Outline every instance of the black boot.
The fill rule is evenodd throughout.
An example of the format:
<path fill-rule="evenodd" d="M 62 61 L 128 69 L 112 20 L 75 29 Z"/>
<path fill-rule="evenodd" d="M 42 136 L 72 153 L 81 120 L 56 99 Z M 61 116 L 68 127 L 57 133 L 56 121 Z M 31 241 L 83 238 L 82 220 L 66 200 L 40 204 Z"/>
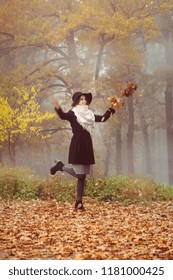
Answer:
<path fill-rule="evenodd" d="M 57 161 L 57 162 L 50 170 L 51 175 L 53 175 L 58 171 L 64 171 L 62 169 L 64 165 L 61 161 Z"/>
<path fill-rule="evenodd" d="M 82 200 L 76 200 L 75 205 L 75 210 L 85 210 L 84 206 L 83 205 Z"/>

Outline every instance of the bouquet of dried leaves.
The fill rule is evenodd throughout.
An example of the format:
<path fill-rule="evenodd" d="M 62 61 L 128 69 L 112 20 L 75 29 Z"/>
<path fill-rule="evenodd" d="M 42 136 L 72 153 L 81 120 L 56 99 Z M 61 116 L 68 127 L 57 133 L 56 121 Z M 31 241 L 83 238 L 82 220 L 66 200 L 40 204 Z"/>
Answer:
<path fill-rule="evenodd" d="M 119 90 L 119 97 L 116 95 L 113 96 L 108 98 L 109 104 L 109 105 L 111 108 L 115 108 L 117 109 L 122 108 L 125 104 L 125 98 L 128 97 L 126 98 L 133 96 L 138 87 L 135 83 L 127 81 L 127 86 L 124 90 L 122 83 L 119 83 L 118 82 L 117 87 Z M 138 100 L 136 99 L 134 99 L 133 102 L 134 104 L 138 104 Z M 141 94 L 140 95 L 141 97 Z"/>

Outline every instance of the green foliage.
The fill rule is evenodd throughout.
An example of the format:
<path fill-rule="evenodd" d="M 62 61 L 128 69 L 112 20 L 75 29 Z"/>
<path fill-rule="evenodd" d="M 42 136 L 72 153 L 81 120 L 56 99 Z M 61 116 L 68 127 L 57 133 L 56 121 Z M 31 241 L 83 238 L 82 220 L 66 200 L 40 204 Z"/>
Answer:
<path fill-rule="evenodd" d="M 57 201 L 63 201 L 63 202 L 67 201 L 71 201 L 75 199 L 75 182 L 70 182 L 67 180 L 62 179 L 60 176 L 56 176 L 56 177 L 49 178 L 44 180 L 41 180 L 39 185 L 37 188 L 35 193 L 38 198 L 45 200 L 50 199 L 54 199 Z"/>
<path fill-rule="evenodd" d="M 85 194 L 94 198 L 96 198 L 101 201 L 117 201 L 121 202 L 125 204 L 145 202 L 149 202 L 161 200 L 173 200 L 173 188 L 165 184 L 156 183 L 153 179 L 146 177 L 124 176 L 119 176 L 117 177 L 111 177 L 107 179 L 103 179 L 89 180 L 88 183 Z"/>
<path fill-rule="evenodd" d="M 113 202 L 117 201 L 126 205 L 133 203 L 148 203 L 156 201 L 173 201 L 173 188 L 167 185 L 154 182 L 151 178 L 126 176 L 120 176 L 116 177 L 113 177 L 101 179 L 96 179 L 88 178 L 85 188 L 85 196 L 100 201 L 109 201 Z M 37 199 L 45 200 L 54 199 L 57 201 L 74 201 L 76 197 L 76 180 L 70 181 L 61 176 L 57 176 L 45 179 L 39 178 L 30 171 L 30 170 L 22 168 L 0 168 L 0 197 L 3 199 L 24 199 L 22 200 Z"/>
<path fill-rule="evenodd" d="M 1 168 L 0 171 L 0 197 L 3 199 L 11 200 L 12 199 L 35 199 L 36 197 L 36 191 L 40 183 L 40 179 L 35 176 L 31 171 L 31 170 L 24 168 Z"/>

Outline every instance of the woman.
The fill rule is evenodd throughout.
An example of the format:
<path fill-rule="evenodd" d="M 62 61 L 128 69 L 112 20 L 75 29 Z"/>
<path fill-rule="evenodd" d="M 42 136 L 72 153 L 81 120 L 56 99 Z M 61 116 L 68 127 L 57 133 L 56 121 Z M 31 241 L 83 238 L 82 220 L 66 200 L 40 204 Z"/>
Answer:
<path fill-rule="evenodd" d="M 109 119 L 110 115 L 115 113 L 115 110 L 113 108 L 109 108 L 104 115 L 96 115 L 89 109 L 89 105 L 92 100 L 92 93 L 87 93 L 77 92 L 72 95 L 72 108 L 69 112 L 65 113 L 61 108 L 57 101 L 51 102 L 55 105 L 55 109 L 57 113 L 61 119 L 69 121 L 72 129 L 73 134 L 70 145 L 68 162 L 73 165 L 72 167 L 68 167 L 64 165 L 60 160 L 50 169 L 50 173 L 53 175 L 58 171 L 63 171 L 77 178 L 77 198 L 75 204 L 75 209 L 84 210 L 82 199 L 84 191 L 84 186 L 87 173 L 88 175 L 90 170 L 90 165 L 95 164 L 95 162 L 91 135 L 95 122 L 104 122 Z"/>

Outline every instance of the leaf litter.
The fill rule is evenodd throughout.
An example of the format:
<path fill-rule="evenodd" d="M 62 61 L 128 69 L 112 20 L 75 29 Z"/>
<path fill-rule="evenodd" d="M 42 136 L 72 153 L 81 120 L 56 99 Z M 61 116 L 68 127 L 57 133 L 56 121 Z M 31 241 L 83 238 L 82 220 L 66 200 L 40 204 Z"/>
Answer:
<path fill-rule="evenodd" d="M 86 211 L 74 211 L 71 203 L 59 203 L 55 201 L 28 201 L 10 202 L 0 201 L 0 259 L 22 260 L 26 259 L 33 260 L 41 259 L 72 260 L 92 260 L 121 259 L 133 260 L 144 259 L 173 259 L 173 202 L 157 202 L 147 205 L 134 204 L 127 206 L 117 203 L 104 202 L 100 203 L 90 199 L 86 199 L 85 204 Z"/>

